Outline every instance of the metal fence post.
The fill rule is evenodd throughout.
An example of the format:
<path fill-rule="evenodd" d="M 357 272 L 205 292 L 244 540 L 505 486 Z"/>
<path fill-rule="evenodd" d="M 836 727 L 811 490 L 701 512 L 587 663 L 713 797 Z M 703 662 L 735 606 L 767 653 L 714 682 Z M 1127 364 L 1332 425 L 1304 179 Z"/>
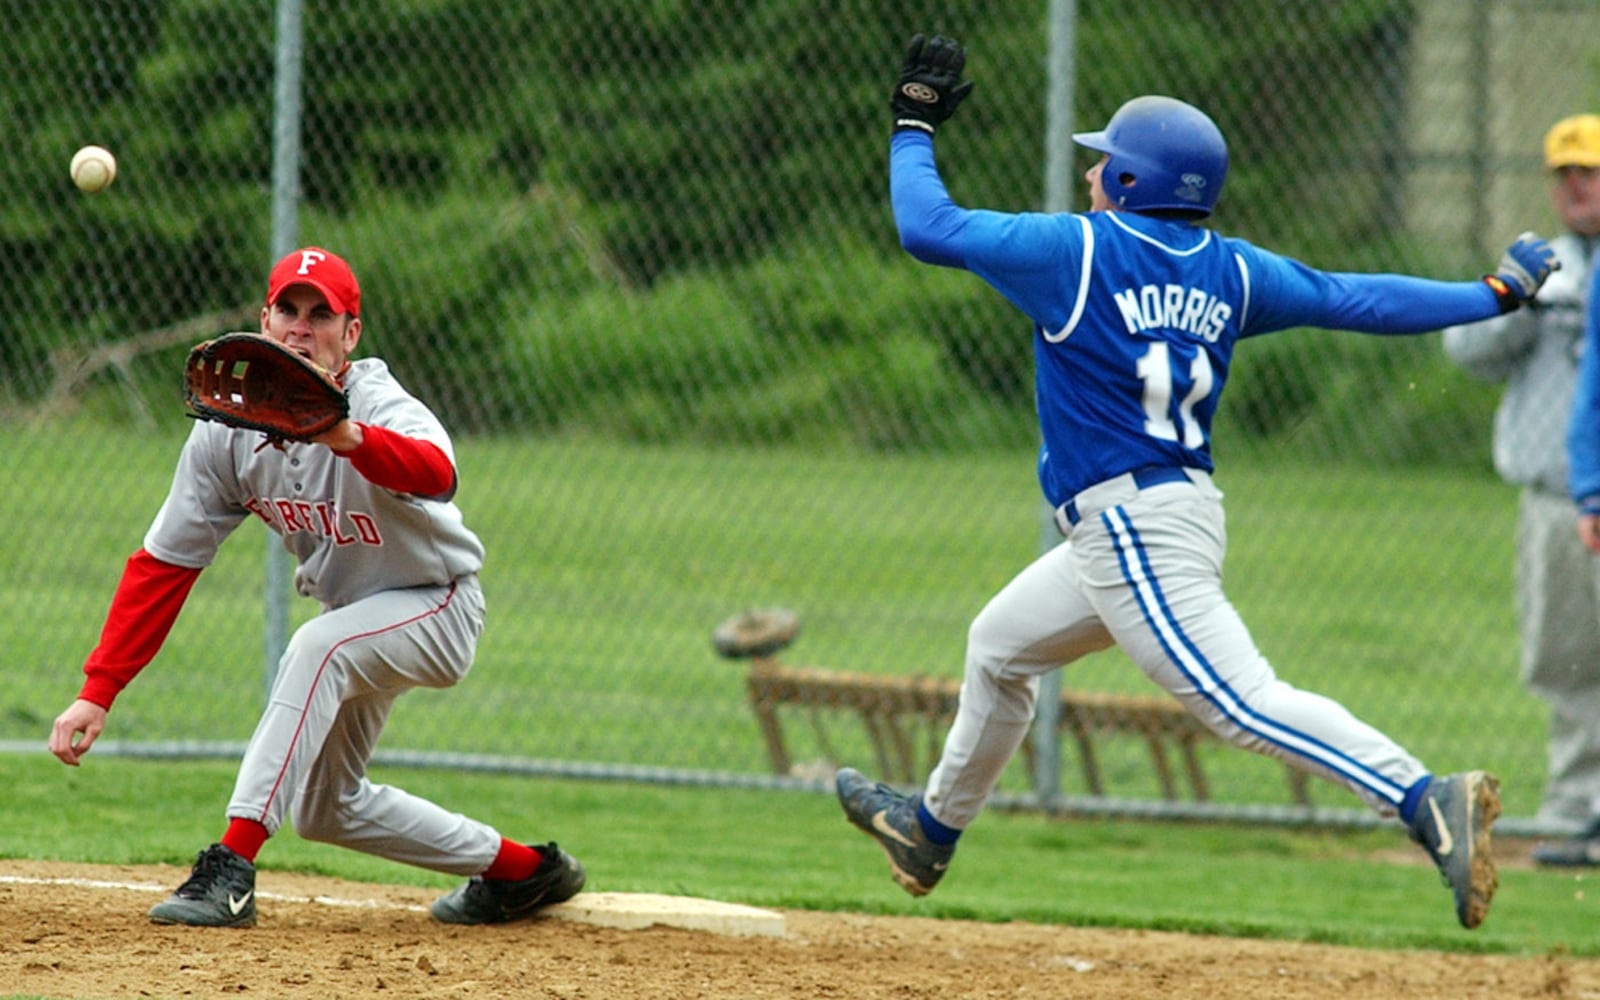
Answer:
<path fill-rule="evenodd" d="M 301 161 L 301 70 L 303 55 L 302 0 L 280 0 L 277 10 L 277 37 L 275 52 L 271 262 L 294 249 L 298 241 L 299 172 Z M 279 661 L 287 644 L 289 579 L 291 571 L 288 555 L 278 535 L 269 532 L 266 537 L 267 551 L 264 578 L 264 667 L 265 689 L 269 697 Z"/>
<path fill-rule="evenodd" d="M 1076 0 L 1050 0 L 1046 142 L 1045 211 L 1057 212 L 1069 210 L 1074 159 L 1072 142 L 1075 53 Z M 1035 752 L 1034 792 L 1041 806 L 1048 808 L 1061 796 L 1059 738 L 1061 670 L 1053 670 L 1042 677 L 1033 726 L 1033 741 Z M 1044 503 L 1041 508 L 1040 553 L 1060 543 L 1051 509 Z"/>

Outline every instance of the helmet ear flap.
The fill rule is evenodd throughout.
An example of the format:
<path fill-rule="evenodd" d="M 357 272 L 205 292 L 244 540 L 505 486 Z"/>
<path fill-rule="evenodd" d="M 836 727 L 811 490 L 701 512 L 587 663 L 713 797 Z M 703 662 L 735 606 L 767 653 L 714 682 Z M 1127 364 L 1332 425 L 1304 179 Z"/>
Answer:
<path fill-rule="evenodd" d="M 1128 156 L 1109 152 L 1100 176 L 1100 185 L 1110 203 L 1119 209 L 1134 210 L 1137 206 L 1137 197 L 1134 190 L 1138 184 L 1139 173 Z"/>

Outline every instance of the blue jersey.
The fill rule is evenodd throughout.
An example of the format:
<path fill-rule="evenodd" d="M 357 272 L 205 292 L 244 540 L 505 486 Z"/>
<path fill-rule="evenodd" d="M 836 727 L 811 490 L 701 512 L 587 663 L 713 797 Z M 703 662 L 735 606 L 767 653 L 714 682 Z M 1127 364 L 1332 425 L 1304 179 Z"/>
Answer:
<path fill-rule="evenodd" d="M 1586 317 L 1579 368 L 1567 435 L 1570 494 L 1586 514 L 1600 514 L 1600 265 L 1594 268 L 1587 294 Z"/>
<path fill-rule="evenodd" d="M 1045 496 L 1054 507 L 1093 484 L 1145 466 L 1180 466 L 1212 471 L 1211 426 L 1238 339 L 1294 327 L 1317 327 L 1383 334 L 1414 334 L 1498 315 L 1495 293 L 1482 281 L 1444 282 L 1398 275 L 1328 273 L 1193 224 L 1122 212 L 1014 214 L 961 208 L 951 200 L 935 165 L 931 135 L 906 129 L 892 136 L 890 166 L 892 208 L 903 246 L 920 261 L 972 271 L 1001 293 L 1034 323 L 1037 406 L 1043 438 L 1039 474 Z"/>

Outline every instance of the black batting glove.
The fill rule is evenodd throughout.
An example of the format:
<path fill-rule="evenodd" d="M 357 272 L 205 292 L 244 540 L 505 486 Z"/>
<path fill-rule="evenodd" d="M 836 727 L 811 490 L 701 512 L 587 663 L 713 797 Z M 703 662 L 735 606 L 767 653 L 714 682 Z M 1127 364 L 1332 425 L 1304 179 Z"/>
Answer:
<path fill-rule="evenodd" d="M 965 61 L 965 49 L 956 41 L 935 34 L 930 40 L 919 33 L 911 39 L 900 75 L 890 100 L 895 132 L 911 127 L 930 134 L 949 117 L 974 86 L 972 82 L 961 82 Z"/>
<path fill-rule="evenodd" d="M 1561 266 L 1548 242 L 1529 231 L 1520 235 L 1506 250 L 1495 273 L 1485 276 L 1483 280 L 1493 289 L 1499 302 L 1502 313 L 1510 312 L 1533 299 L 1548 276 Z"/>

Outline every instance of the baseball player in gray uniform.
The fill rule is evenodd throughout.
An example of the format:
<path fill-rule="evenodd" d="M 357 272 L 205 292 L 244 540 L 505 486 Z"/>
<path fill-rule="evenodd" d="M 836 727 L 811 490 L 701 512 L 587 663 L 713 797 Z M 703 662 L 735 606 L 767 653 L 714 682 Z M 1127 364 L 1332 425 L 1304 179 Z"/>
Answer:
<path fill-rule="evenodd" d="M 1552 178 L 1551 200 L 1567 232 L 1550 242 L 1562 266 L 1541 289 L 1528 308 L 1481 322 L 1447 328 L 1442 339 L 1447 354 L 1471 375 L 1506 384 L 1494 421 L 1493 462 L 1501 477 L 1520 488 L 1515 583 L 1521 643 L 1521 677 L 1529 690 L 1549 703 L 1548 773 L 1538 819 L 1582 831 L 1567 841 L 1538 845 L 1532 854 L 1541 864 L 1600 865 L 1600 566 L 1573 529 L 1565 435 L 1583 339 L 1584 305 L 1600 233 L 1600 116 L 1584 114 L 1557 121 L 1544 138 L 1544 160 Z"/>
<path fill-rule="evenodd" d="M 255 856 L 288 817 L 300 836 L 471 879 L 433 904 L 434 917 L 452 923 L 494 923 L 521 917 L 577 894 L 586 880 L 582 864 L 552 843 L 534 846 L 507 839 L 488 825 L 367 777 L 367 764 L 397 697 L 414 687 L 449 688 L 467 675 L 484 622 L 485 604 L 477 576 L 485 550 L 452 500 L 458 486 L 452 441 L 434 413 L 407 392 L 379 358 L 350 359 L 362 335 L 359 285 L 347 262 L 325 249 L 309 247 L 285 255 L 270 272 L 259 331 L 338 375 L 348 393 L 351 416 L 311 442 L 272 445 L 258 432 L 197 421 L 182 451 L 169 492 L 139 548 L 126 564 L 78 697 L 54 722 L 49 749 L 66 764 L 76 766 L 103 731 L 115 697 L 155 657 L 197 577 L 240 523 L 255 517 L 278 535 L 297 561 L 296 589 L 319 602 L 323 611 L 296 631 L 279 662 L 267 705 L 243 755 L 221 840 L 198 853 L 190 878 L 149 912 L 156 923 L 248 927 L 256 922 Z"/>

